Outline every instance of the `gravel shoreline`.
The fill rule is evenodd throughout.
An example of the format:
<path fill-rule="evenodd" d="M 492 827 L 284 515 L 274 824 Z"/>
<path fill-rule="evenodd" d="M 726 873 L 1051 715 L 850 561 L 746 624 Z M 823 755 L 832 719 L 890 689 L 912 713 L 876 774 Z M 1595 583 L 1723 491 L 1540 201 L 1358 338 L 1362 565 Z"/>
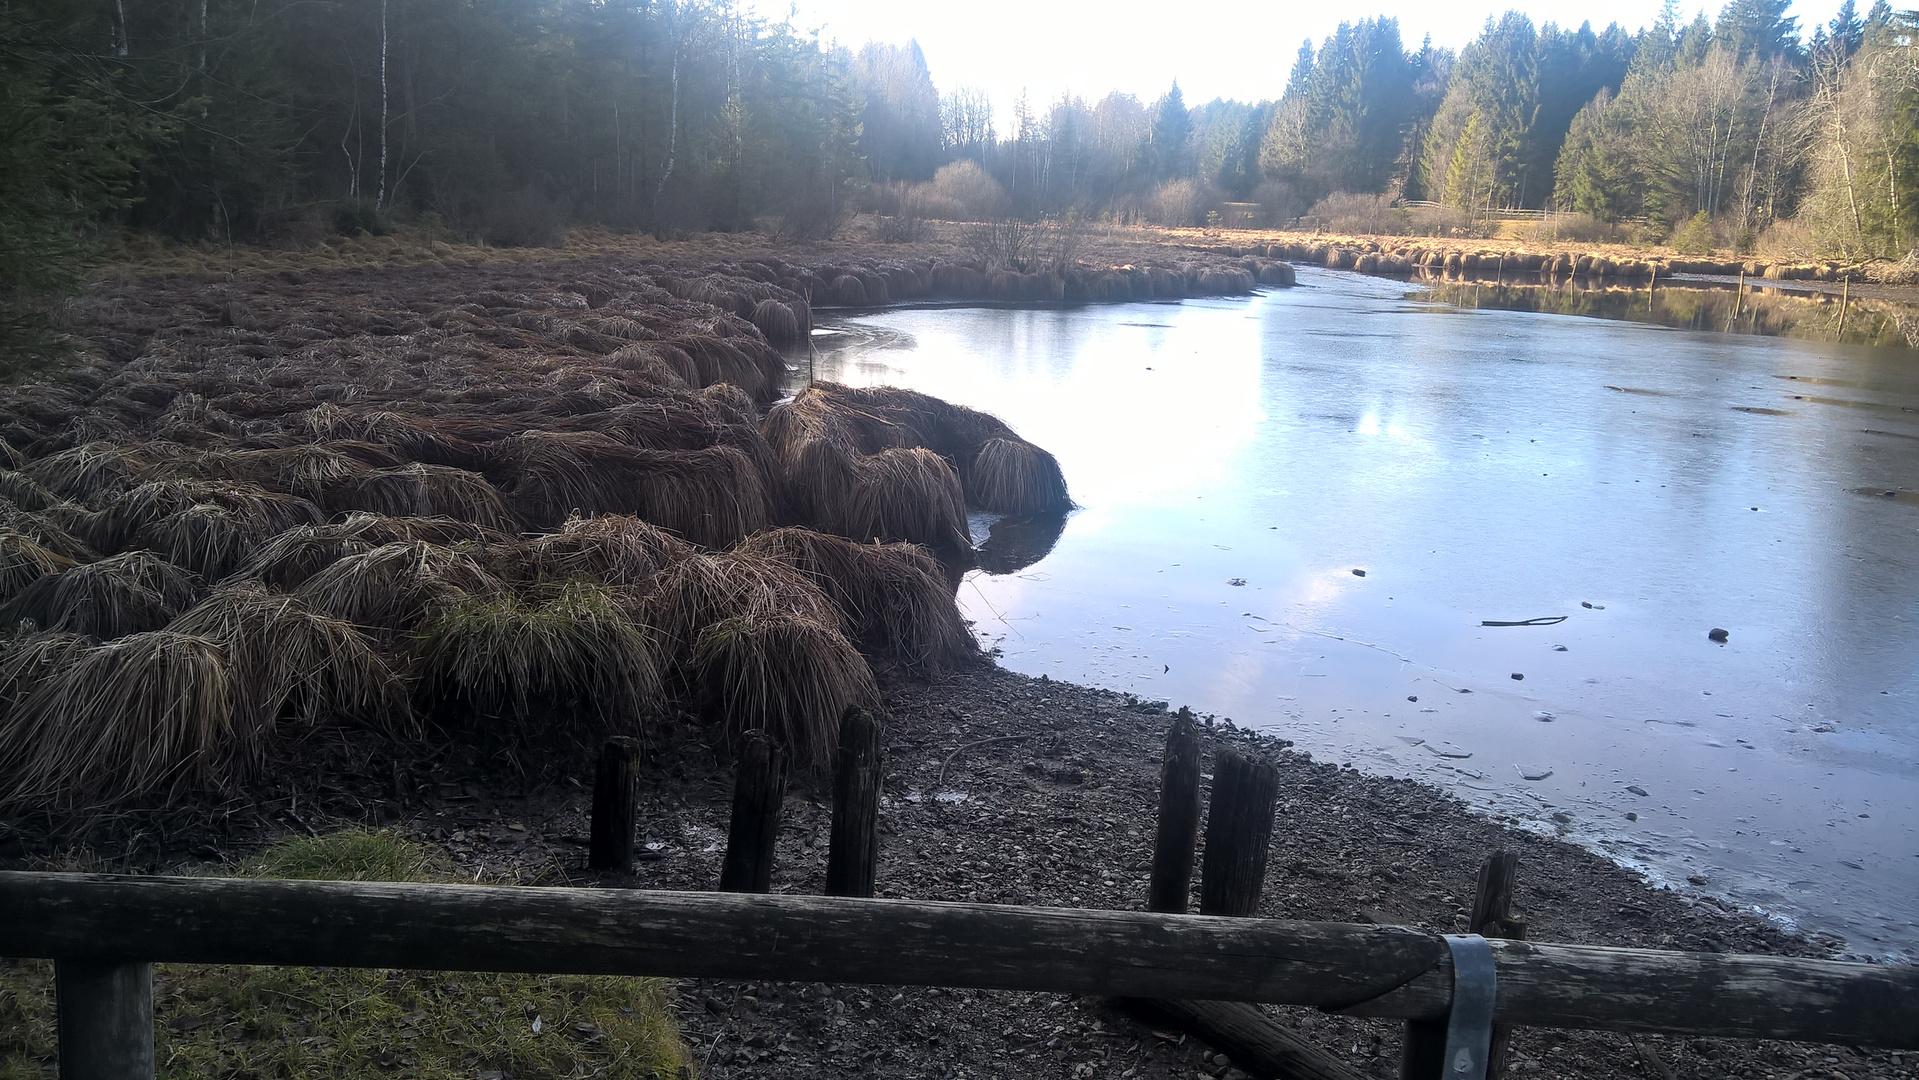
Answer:
<path fill-rule="evenodd" d="M 1141 910 L 1150 866 L 1161 752 L 1170 715 L 1156 703 L 985 666 L 933 683 L 890 684 L 878 895 L 921 899 Z M 0 838 L 0 866 L 46 866 L 49 859 L 138 872 L 205 871 L 287 833 L 362 824 L 392 826 L 440 847 L 475 875 L 501 881 L 680 890 L 710 889 L 717 880 L 731 798 L 731 769 L 689 717 L 656 725 L 643 763 L 640 831 L 643 855 L 632 875 L 584 871 L 591 774 L 590 747 L 555 748 L 537 761 L 523 748 L 445 747 L 435 761 L 407 760 L 357 742 L 305 749 L 306 770 L 277 791 L 215 810 L 125 815 L 97 825 L 78 855 L 72 833 L 57 841 L 19 821 Z M 1261 916 L 1406 924 L 1452 933 L 1464 923 L 1479 862 L 1500 847 L 1520 856 L 1515 906 L 1534 940 L 1693 950 L 1828 955 L 1819 945 L 1708 901 L 1652 888 L 1625 869 L 1566 844 L 1505 828 L 1431 787 L 1318 763 L 1279 740 L 1216 721 L 1205 727 L 1203 769 L 1221 747 L 1269 756 L 1280 768 L 1281 792 Z M 1196 1039 L 1150 1028 L 1100 1000 L 1048 994 L 687 980 L 680 985 L 680 1020 L 702 1077 L 716 1079 L 845 1074 L 927 1080 L 973 1077 L 1222 1078 L 1239 1073 Z M 1513 1075 L 1546 1077 L 1919 1078 L 1919 1055 L 1796 1044 L 1520 1029 L 1513 1040 Z M 822 893 L 831 810 L 828 777 L 792 778 L 772 886 L 777 893 Z M 1367 1078 L 1397 1076 L 1399 1025 L 1290 1008 L 1271 1010 Z"/>

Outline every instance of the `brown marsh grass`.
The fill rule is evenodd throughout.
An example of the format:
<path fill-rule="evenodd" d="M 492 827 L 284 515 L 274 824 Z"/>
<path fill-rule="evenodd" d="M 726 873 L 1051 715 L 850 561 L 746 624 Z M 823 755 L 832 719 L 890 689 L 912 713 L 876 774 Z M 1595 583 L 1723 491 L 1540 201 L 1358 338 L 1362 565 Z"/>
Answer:
<path fill-rule="evenodd" d="M 726 732 L 773 731 L 803 760 L 818 760 L 846 703 L 875 700 L 871 658 L 908 673 L 938 674 L 979 656 L 953 600 L 954 569 L 971 563 L 967 503 L 1065 503 L 1048 458 L 989 416 L 917 394 L 820 386 L 775 404 L 790 374 L 777 345 L 803 343 L 813 324 L 809 298 L 847 277 L 869 298 L 927 295 L 941 275 L 934 258 L 803 265 L 727 247 L 728 264 L 673 265 L 612 245 L 600 257 L 534 265 L 422 261 L 403 273 L 261 257 L 257 268 L 220 280 L 112 281 L 73 302 L 72 321 L 94 352 L 60 377 L 13 385 L 0 400 L 0 623 L 0 801 L 9 811 L 179 797 L 274 767 L 303 733 L 342 724 L 398 738 L 455 737 L 468 725 L 520 740 L 637 727 L 668 708 L 698 707 Z M 174 248 L 154 258 L 202 258 Z"/>

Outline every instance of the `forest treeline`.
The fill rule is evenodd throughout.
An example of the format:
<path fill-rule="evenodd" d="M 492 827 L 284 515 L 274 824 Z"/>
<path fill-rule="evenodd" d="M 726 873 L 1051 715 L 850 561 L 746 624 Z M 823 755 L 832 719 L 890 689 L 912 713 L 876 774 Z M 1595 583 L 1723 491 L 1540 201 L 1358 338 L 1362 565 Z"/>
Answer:
<path fill-rule="evenodd" d="M 1833 255 L 1901 255 L 1919 238 L 1919 17 L 1878 3 L 1862 17 L 1851 4 L 1805 39 L 1783 0 L 1732 0 L 1714 19 L 1681 20 L 1673 3 L 1646 29 L 1539 26 L 1515 12 L 1494 19 L 1460 52 L 1403 43 L 1395 19 L 1361 19 L 1299 49 L 1276 100 L 1187 105 L 1176 85 L 1155 102 L 1120 93 L 1035 104 L 1023 98 L 1002 116 L 979 90 L 936 87 L 917 44 L 841 48 L 723 0 L 8 0 L 0 19 L 0 281 L 9 291 L 52 291 L 71 281 L 81 251 L 104 231 L 132 226 L 190 239 L 292 243 L 414 222 L 493 245 L 554 243 L 572 223 L 657 232 L 767 228 L 800 238 L 830 234 L 853 210 L 876 209 L 899 232 L 926 216 L 1268 224 L 1356 211 L 1377 230 L 1410 227 L 1399 200 L 1446 204 L 1442 228 L 1470 232 L 1487 210 L 1550 207 L 1636 227 L 1649 239 L 1706 227 L 1723 243 L 1747 247 L 1782 221 Z"/>

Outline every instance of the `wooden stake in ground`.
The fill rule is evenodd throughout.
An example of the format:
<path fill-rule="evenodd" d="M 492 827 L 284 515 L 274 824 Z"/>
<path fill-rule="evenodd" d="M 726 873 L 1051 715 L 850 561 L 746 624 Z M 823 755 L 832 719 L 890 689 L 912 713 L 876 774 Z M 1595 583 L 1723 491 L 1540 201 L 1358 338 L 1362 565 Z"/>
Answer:
<path fill-rule="evenodd" d="M 1490 938 L 1525 939 L 1526 923 L 1511 916 L 1511 903 L 1516 880 L 1517 854 L 1497 850 L 1485 861 L 1479 872 L 1467 932 Z M 1445 1074 L 1444 1054 L 1448 1021 L 1442 1018 L 1433 1020 L 1414 1020 L 1407 1023 L 1402 1059 L 1402 1080 L 1440 1080 Z M 1505 1025 L 1494 1025 L 1486 1075 L 1489 1080 L 1497 1080 L 1504 1075 L 1510 1028 Z"/>
<path fill-rule="evenodd" d="M 1251 915 L 1258 907 L 1277 794 L 1277 770 L 1268 762 L 1248 759 L 1229 749 L 1215 760 L 1214 789 L 1202 891 L 1202 914 Z M 1250 1003 L 1219 1001 L 1123 999 L 1121 1008 L 1149 1024 L 1184 1030 L 1228 1056 L 1260 1080 L 1357 1080 L 1356 1073 Z M 1186 910 L 1198 821 L 1198 740 L 1189 711 L 1183 709 L 1168 736 L 1149 906 L 1156 911 L 1180 914 Z"/>
<path fill-rule="evenodd" d="M 871 711 L 859 706 L 849 707 L 841 719 L 826 888 L 827 896 L 872 897 L 876 872 L 880 794 L 883 776 L 883 728 Z"/>
<path fill-rule="evenodd" d="M 1190 709 L 1181 707 L 1168 734 L 1163 767 L 1157 828 L 1148 899 L 1148 910 L 1183 914 L 1188 907 L 1200 817 L 1200 744 Z"/>
<path fill-rule="evenodd" d="M 155 1075 L 151 964 L 60 960 L 55 966 L 58 1035 L 59 1075 L 65 1080 L 122 1080 Z"/>
<path fill-rule="evenodd" d="M 597 763 L 591 817 L 588 864 L 590 869 L 629 871 L 633 864 L 637 813 L 640 745 L 631 737 L 615 736 L 605 742 Z"/>
<path fill-rule="evenodd" d="M 1212 798 L 1206 833 L 1206 846 L 1203 859 L 1200 914 L 1249 917 L 1255 913 L 1263 883 L 1277 797 L 1278 773 L 1272 762 L 1247 757 L 1229 748 L 1219 753 L 1215 761 Z"/>
<path fill-rule="evenodd" d="M 770 881 L 786 782 L 783 754 L 764 736 L 750 732 L 743 741 L 736 770 L 736 782 L 727 847 L 722 864 L 719 889 L 726 892 L 770 893 Z"/>

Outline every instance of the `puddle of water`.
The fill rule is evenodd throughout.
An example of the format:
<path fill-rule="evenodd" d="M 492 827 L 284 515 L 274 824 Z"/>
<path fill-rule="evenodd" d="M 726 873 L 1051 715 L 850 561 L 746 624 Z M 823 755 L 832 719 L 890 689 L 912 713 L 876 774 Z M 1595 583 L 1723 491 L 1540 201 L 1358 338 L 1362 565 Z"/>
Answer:
<path fill-rule="evenodd" d="M 1485 810 L 1595 848 L 1664 882 L 1729 898 L 1888 957 L 1919 948 L 1919 508 L 1908 499 L 1919 461 L 1919 352 L 1673 329 L 1656 325 L 1437 303 L 1399 283 L 1305 269 L 1301 288 L 1247 299 L 1051 310 L 894 311 L 856 318 L 814 362 L 819 379 L 909 386 L 994 413 L 1059 457 L 1081 509 L 1062 523 L 1007 523 L 1001 560 L 961 584 L 960 603 L 1008 667 L 1182 703 L 1282 735 L 1322 759 L 1431 781 Z M 1793 394 L 1815 379 L 1844 384 L 1845 407 Z"/>

